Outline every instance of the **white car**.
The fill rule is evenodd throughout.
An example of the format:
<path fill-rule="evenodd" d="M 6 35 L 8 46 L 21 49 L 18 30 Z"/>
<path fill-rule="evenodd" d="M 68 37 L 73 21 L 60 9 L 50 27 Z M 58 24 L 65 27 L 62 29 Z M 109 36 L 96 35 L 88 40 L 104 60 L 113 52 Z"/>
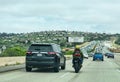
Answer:
<path fill-rule="evenodd" d="M 88 52 L 87 54 L 86 50 L 82 49 L 81 50 L 85 59 L 86 57 L 88 60 Z"/>

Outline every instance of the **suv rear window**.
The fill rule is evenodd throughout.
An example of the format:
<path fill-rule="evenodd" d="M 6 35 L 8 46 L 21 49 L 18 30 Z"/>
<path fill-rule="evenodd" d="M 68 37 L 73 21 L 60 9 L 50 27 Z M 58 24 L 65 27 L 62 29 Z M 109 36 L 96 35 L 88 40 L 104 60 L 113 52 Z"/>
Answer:
<path fill-rule="evenodd" d="M 29 47 L 29 51 L 34 51 L 45 52 L 49 52 L 53 51 L 52 46 L 50 45 L 40 45 L 36 44 L 38 45 L 32 45 Z"/>

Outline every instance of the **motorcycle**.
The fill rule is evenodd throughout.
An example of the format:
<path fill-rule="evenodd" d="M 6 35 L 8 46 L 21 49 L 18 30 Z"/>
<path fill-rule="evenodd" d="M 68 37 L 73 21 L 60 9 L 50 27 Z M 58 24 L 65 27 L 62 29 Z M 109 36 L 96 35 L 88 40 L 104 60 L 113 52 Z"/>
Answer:
<path fill-rule="evenodd" d="M 82 66 L 82 61 L 83 63 L 82 57 L 81 59 L 80 54 L 74 54 L 73 61 L 73 66 L 75 70 L 75 73 L 78 73 Z"/>

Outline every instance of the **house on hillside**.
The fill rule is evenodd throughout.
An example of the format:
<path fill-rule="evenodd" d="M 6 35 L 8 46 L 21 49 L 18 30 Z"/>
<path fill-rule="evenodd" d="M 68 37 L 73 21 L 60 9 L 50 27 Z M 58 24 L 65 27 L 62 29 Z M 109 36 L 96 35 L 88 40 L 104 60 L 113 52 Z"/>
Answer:
<path fill-rule="evenodd" d="M 2 51 L 6 50 L 6 46 L 4 44 L 2 47 Z"/>

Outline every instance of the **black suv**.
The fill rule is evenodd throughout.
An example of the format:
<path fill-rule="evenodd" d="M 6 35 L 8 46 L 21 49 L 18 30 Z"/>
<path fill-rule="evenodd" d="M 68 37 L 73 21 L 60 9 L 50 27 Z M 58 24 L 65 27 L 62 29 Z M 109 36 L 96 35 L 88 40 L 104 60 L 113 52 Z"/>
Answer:
<path fill-rule="evenodd" d="M 34 68 L 38 68 L 47 67 L 51 67 L 53 68 L 55 72 L 59 72 L 59 68 L 61 65 L 61 69 L 65 69 L 66 63 L 66 59 L 60 47 L 61 46 L 53 43 L 37 43 L 35 44 L 31 44 L 31 45 L 28 50 L 26 54 L 26 71 L 31 71 L 33 67 Z"/>

